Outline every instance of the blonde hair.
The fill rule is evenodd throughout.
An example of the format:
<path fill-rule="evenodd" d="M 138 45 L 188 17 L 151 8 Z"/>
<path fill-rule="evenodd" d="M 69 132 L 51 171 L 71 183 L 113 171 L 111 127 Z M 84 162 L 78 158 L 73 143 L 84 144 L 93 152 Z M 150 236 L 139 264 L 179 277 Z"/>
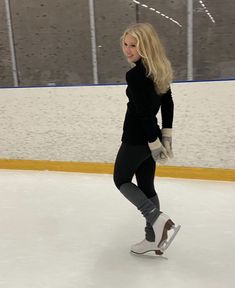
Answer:
<path fill-rule="evenodd" d="M 142 59 L 142 61 L 145 67 L 147 74 L 146 76 L 151 78 L 154 82 L 156 91 L 160 94 L 165 93 L 169 88 L 173 77 L 173 73 L 170 61 L 168 60 L 163 46 L 156 31 L 151 24 L 147 23 L 137 23 L 129 26 L 124 32 L 121 38 L 121 44 L 123 48 L 125 36 L 129 34 L 134 37 L 137 41 L 137 50 Z"/>

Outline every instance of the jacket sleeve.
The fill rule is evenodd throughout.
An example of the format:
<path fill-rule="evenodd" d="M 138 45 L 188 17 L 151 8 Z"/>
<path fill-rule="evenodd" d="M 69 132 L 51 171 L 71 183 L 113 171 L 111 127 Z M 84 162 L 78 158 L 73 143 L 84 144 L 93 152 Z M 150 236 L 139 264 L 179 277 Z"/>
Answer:
<path fill-rule="evenodd" d="M 169 89 L 166 93 L 161 96 L 162 100 L 161 101 L 161 108 L 162 124 L 162 128 L 172 128 L 173 124 L 174 110 L 174 103 L 172 97 L 171 89 Z"/>
<path fill-rule="evenodd" d="M 134 105 L 135 109 L 135 115 L 139 118 L 141 125 L 144 130 L 147 137 L 148 142 L 153 142 L 158 138 L 159 134 L 159 126 L 157 125 L 157 121 L 151 100 L 148 81 L 150 81 L 146 76 L 139 73 L 133 73 L 133 70 L 132 73 L 126 73 L 126 80 L 131 93 L 131 99 Z"/>

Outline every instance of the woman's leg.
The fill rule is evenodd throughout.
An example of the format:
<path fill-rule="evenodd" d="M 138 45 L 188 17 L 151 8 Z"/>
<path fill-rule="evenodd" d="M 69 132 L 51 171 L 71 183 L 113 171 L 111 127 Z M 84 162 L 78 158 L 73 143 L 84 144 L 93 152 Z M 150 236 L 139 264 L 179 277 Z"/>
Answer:
<path fill-rule="evenodd" d="M 114 180 L 115 184 L 122 194 L 133 204 L 137 207 L 149 223 L 153 224 L 161 213 L 153 203 L 138 186 L 133 183 L 132 180 L 134 175 L 143 162 L 152 156 L 148 145 L 141 145 L 135 146 L 123 143 L 122 144 L 117 155 L 115 163 L 114 172 Z"/>
<path fill-rule="evenodd" d="M 137 146 L 133 146 L 125 144 L 122 144 L 119 150 L 116 160 L 114 170 L 114 180 L 115 184 L 120 191 L 132 204 L 136 206 L 138 210 L 142 213 L 148 223 L 152 225 L 155 236 L 155 242 L 151 242 L 144 240 L 146 244 L 141 251 L 131 250 L 135 253 L 145 253 L 149 251 L 154 251 L 158 254 L 162 254 L 162 250 L 167 249 L 174 238 L 176 234 L 179 230 L 180 226 L 176 227 L 175 232 L 166 244 L 166 240 L 168 240 L 167 231 L 175 227 L 174 224 L 168 216 L 160 211 L 138 186 L 131 182 L 133 177 L 136 172 L 138 168 L 146 159 L 150 157 L 150 151 L 147 145 Z M 162 246 L 165 245 L 165 248 Z"/>
<path fill-rule="evenodd" d="M 138 187 L 143 191 L 149 200 L 151 200 L 158 210 L 160 210 L 160 206 L 159 199 L 154 187 L 154 180 L 156 167 L 156 163 L 151 156 L 145 160 L 139 167 L 136 172 L 136 178 Z M 152 227 L 150 223 L 146 222 L 145 233 L 145 239 L 151 242 L 155 242 L 155 234 Z"/>
<path fill-rule="evenodd" d="M 141 165 L 137 168 L 136 173 L 135 172 L 138 187 L 144 192 L 147 197 L 148 198 L 152 198 L 157 195 L 156 194 L 156 193 L 154 185 L 154 181 L 156 166 L 156 164 L 152 157 L 151 156 L 141 163 Z M 158 203 L 158 207 L 159 209 L 159 205 Z"/>

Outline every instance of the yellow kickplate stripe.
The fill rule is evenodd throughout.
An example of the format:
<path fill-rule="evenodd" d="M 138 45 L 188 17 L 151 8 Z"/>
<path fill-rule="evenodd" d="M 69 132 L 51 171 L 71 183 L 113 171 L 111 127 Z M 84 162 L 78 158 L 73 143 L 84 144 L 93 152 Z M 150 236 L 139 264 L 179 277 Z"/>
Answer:
<path fill-rule="evenodd" d="M 71 172 L 90 173 L 113 174 L 113 163 L 104 163 L 82 162 L 66 162 L 58 161 L 36 160 L 24 160 L 0 159 L 0 169 L 30 170 L 41 170 L 58 171 Z M 171 166 L 158 166 L 156 175 L 160 177 L 184 178 L 195 179 L 211 180 L 230 181 L 235 181 L 235 169 L 207 168 L 185 167 Z"/>

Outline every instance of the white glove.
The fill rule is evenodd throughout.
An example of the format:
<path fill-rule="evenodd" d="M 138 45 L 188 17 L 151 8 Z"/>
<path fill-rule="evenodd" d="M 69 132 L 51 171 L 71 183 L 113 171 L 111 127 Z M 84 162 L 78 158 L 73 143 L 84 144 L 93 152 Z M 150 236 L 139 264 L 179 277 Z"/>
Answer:
<path fill-rule="evenodd" d="M 162 143 L 165 148 L 167 152 L 167 156 L 170 158 L 173 158 L 174 157 L 172 149 L 172 128 L 163 128 L 161 132 L 162 132 Z"/>
<path fill-rule="evenodd" d="M 166 163 L 168 159 L 167 155 L 167 151 L 166 150 L 163 146 L 159 139 L 158 139 L 153 142 L 149 143 L 148 144 L 149 148 L 150 148 L 153 159 L 157 162 L 161 164 L 162 164 Z"/>

